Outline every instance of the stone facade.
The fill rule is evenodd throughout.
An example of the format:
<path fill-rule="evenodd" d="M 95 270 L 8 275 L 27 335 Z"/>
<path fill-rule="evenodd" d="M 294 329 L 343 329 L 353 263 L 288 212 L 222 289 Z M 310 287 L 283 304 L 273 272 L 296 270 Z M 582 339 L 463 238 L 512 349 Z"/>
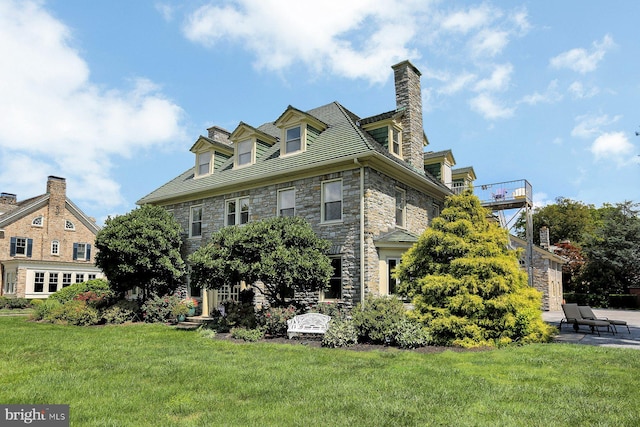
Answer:
<path fill-rule="evenodd" d="M 88 218 L 78 211 L 66 198 L 66 182 L 63 178 L 49 177 L 47 184 L 47 193 L 23 203 L 13 202 L 15 208 L 0 217 L 0 262 L 2 269 L 0 276 L 0 288 L 3 294 L 9 296 L 32 298 L 45 298 L 52 293 L 49 289 L 50 279 L 54 284 L 52 274 L 57 278 L 57 290 L 63 286 L 63 278 L 71 283 L 95 277 L 104 277 L 103 273 L 94 264 L 95 255 L 94 242 L 98 227 Z M 20 253 L 12 254 L 11 247 L 12 238 L 25 238 L 29 246 L 29 253 Z M 85 244 L 90 256 L 82 259 L 74 259 L 74 245 L 78 243 Z M 44 280 L 42 292 L 34 288 L 36 273 L 44 273 Z M 53 241 L 57 242 L 57 252 L 52 247 Z"/>

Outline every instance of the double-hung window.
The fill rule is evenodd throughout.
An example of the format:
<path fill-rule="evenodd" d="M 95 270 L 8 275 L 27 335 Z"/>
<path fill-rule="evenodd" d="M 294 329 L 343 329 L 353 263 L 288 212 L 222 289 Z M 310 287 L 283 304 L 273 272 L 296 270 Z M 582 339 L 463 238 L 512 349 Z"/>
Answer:
<path fill-rule="evenodd" d="M 290 128 L 286 130 L 285 154 L 287 154 L 299 151 L 302 149 L 301 138 L 301 126 L 295 126 L 297 127 Z"/>
<path fill-rule="evenodd" d="M 342 261 L 340 257 L 331 258 L 331 264 L 333 268 L 333 272 L 328 285 L 324 292 L 323 298 L 326 300 L 340 299 L 341 297 L 342 268 Z"/>
<path fill-rule="evenodd" d="M 76 282 L 77 283 L 83 283 L 84 281 L 84 274 L 82 273 L 76 273 L 76 278 L 75 276 Z"/>
<path fill-rule="evenodd" d="M 226 225 L 239 225 L 248 223 L 249 219 L 249 197 L 240 198 L 227 200 L 226 205 Z"/>
<path fill-rule="evenodd" d="M 60 253 L 60 244 L 58 240 L 53 240 L 51 243 L 51 255 L 59 255 Z"/>
<path fill-rule="evenodd" d="M 199 176 L 206 175 L 210 173 L 211 159 L 212 157 L 211 152 L 202 152 L 204 153 L 199 153 L 197 157 L 198 159 L 198 174 Z"/>
<path fill-rule="evenodd" d="M 322 182 L 322 221 L 325 222 L 338 221 L 342 220 L 342 180 L 337 180 L 333 181 Z"/>
<path fill-rule="evenodd" d="M 391 152 L 397 156 L 401 156 L 401 148 L 400 135 L 400 131 L 393 127 L 391 129 L 391 135 L 392 139 L 391 144 L 390 143 Z"/>
<path fill-rule="evenodd" d="M 295 216 L 295 189 L 291 188 L 292 189 L 284 189 L 278 191 L 278 216 Z"/>
<path fill-rule="evenodd" d="M 62 284 L 63 288 L 71 285 L 72 275 L 71 273 L 63 273 L 63 275 Z"/>
<path fill-rule="evenodd" d="M 396 188 L 395 193 L 395 218 L 396 226 L 401 227 L 405 227 L 406 211 L 406 193 L 403 189 Z"/>
<path fill-rule="evenodd" d="M 49 277 L 48 292 L 53 293 L 57 291 L 58 283 L 58 273 L 56 272 L 51 272 L 49 273 Z"/>
<path fill-rule="evenodd" d="M 201 237 L 202 233 L 202 217 L 203 209 L 201 205 L 191 207 L 190 214 L 190 220 L 189 237 Z"/>
<path fill-rule="evenodd" d="M 30 258 L 32 255 L 33 239 L 22 237 L 11 237 L 10 242 L 10 256 L 18 256 Z"/>
<path fill-rule="evenodd" d="M 237 165 L 240 166 L 246 165 L 252 163 L 253 153 L 252 154 L 253 148 L 253 140 L 246 140 L 238 143 L 237 146 Z"/>
<path fill-rule="evenodd" d="M 41 293 L 44 291 L 45 273 L 46 272 L 35 272 L 34 283 L 34 292 Z"/>
<path fill-rule="evenodd" d="M 86 261 L 90 260 L 91 252 L 91 245 L 87 243 L 73 243 L 73 259 L 76 260 L 86 260 Z"/>

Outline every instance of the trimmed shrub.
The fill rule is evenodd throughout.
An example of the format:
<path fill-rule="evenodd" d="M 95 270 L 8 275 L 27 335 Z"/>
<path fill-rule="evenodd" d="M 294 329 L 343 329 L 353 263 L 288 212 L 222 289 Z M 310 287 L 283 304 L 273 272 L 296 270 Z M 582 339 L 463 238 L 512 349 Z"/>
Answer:
<path fill-rule="evenodd" d="M 250 342 L 254 342 L 258 341 L 264 337 L 264 331 L 261 329 L 248 329 L 240 327 L 236 327 L 231 329 L 231 336 L 236 339 L 241 339 Z"/>
<path fill-rule="evenodd" d="M 166 295 L 164 296 L 155 296 L 149 299 L 143 304 L 141 308 L 143 320 L 148 323 L 164 323 L 169 321 L 174 317 L 172 313 L 176 305 L 180 304 L 181 299 L 175 295 L 170 296 Z"/>
<path fill-rule="evenodd" d="M 62 305 L 59 301 L 54 299 L 49 298 L 45 300 L 33 300 L 34 311 L 32 315 L 32 319 L 37 320 L 46 320 L 51 321 L 51 313 L 56 310 Z"/>
<path fill-rule="evenodd" d="M 292 319 L 297 314 L 295 307 L 291 306 L 285 308 L 281 307 L 271 307 L 259 313 L 257 317 L 258 322 L 266 334 L 275 337 L 286 336 L 287 328 L 287 320 Z"/>
<path fill-rule="evenodd" d="M 21 309 L 26 308 L 30 306 L 30 301 L 24 298 L 11 298 L 0 296 L 0 308 L 17 309 Z"/>
<path fill-rule="evenodd" d="M 94 325 L 99 322 L 100 318 L 96 309 L 90 306 L 85 301 L 73 300 L 60 305 L 51 311 L 48 317 L 53 321 L 57 323 L 65 323 L 80 326 L 85 326 Z"/>
<path fill-rule="evenodd" d="M 255 329 L 258 325 L 254 305 L 254 299 L 255 293 L 253 289 L 246 289 L 240 292 L 238 302 L 228 301 L 223 304 L 225 308 L 225 318 L 229 327 L 239 327 L 247 329 Z"/>
<path fill-rule="evenodd" d="M 345 320 L 338 319 L 330 321 L 329 327 L 322 339 L 322 346 L 331 348 L 348 347 L 357 344 L 358 340 L 358 331 L 351 320 Z"/>
<path fill-rule="evenodd" d="M 393 296 L 386 296 L 376 297 L 370 296 L 366 299 L 363 311 L 361 304 L 358 304 L 352 313 L 352 317 L 353 323 L 358 332 L 359 341 L 363 342 L 380 343 L 388 343 L 392 336 L 397 324 L 402 320 L 406 318 L 406 311 L 402 302 Z"/>
<path fill-rule="evenodd" d="M 430 337 L 428 332 L 423 325 L 415 321 L 408 319 L 402 319 L 396 324 L 392 334 L 392 343 L 400 348 L 411 349 L 421 347 L 428 345 L 430 341 Z"/>
<path fill-rule="evenodd" d="M 113 295 L 108 283 L 105 279 L 93 279 L 86 282 L 72 284 L 52 294 L 48 299 L 56 300 L 62 303 L 73 300 L 79 295 L 88 292 L 94 292 L 96 296 L 99 296 L 103 298 L 107 298 Z"/>
<path fill-rule="evenodd" d="M 138 303 L 134 301 L 124 300 L 119 300 L 117 303 L 104 310 L 102 317 L 106 323 L 115 324 L 121 324 L 127 322 L 138 320 L 138 314 L 140 309 Z"/>
<path fill-rule="evenodd" d="M 217 334 L 216 330 L 207 328 L 200 327 L 198 330 L 199 335 L 203 338 L 211 339 L 215 338 Z"/>

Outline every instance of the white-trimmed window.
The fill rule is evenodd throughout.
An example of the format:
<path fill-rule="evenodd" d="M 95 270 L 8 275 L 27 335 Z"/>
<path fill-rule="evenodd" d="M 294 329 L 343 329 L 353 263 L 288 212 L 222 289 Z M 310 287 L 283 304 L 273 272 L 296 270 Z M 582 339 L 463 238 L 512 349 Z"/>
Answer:
<path fill-rule="evenodd" d="M 90 260 L 91 254 L 91 245 L 87 243 L 73 243 L 73 259 L 76 260 L 86 260 L 86 261 Z"/>
<path fill-rule="evenodd" d="M 342 221 L 342 179 L 337 180 L 322 182 L 322 222 Z"/>
<path fill-rule="evenodd" d="M 342 278 L 342 261 L 341 257 L 331 257 L 331 264 L 333 268 L 333 272 L 328 285 L 325 289 L 323 293 L 323 300 L 335 300 L 341 298 Z"/>
<path fill-rule="evenodd" d="M 226 225 L 239 225 L 248 223 L 249 219 L 249 197 L 244 197 L 242 198 L 230 199 L 226 201 Z"/>
<path fill-rule="evenodd" d="M 288 189 L 283 189 L 278 191 L 278 216 L 295 216 L 295 188 L 290 188 Z"/>
<path fill-rule="evenodd" d="M 284 146 L 285 150 L 285 154 L 290 154 L 302 150 L 302 131 L 301 126 L 297 126 L 285 130 L 286 139 Z"/>
<path fill-rule="evenodd" d="M 30 258 L 32 255 L 33 239 L 22 237 L 11 237 L 10 242 L 10 256 L 14 257 L 14 256 Z"/>
<path fill-rule="evenodd" d="M 397 187 L 395 190 L 395 220 L 396 226 L 401 227 L 406 227 L 406 191 Z"/>
<path fill-rule="evenodd" d="M 58 285 L 58 273 L 56 272 L 50 272 L 49 274 L 48 291 L 49 293 L 53 293 L 57 291 Z"/>
<path fill-rule="evenodd" d="M 63 273 L 62 286 L 63 288 L 71 285 L 72 278 L 72 274 L 70 273 Z"/>
<path fill-rule="evenodd" d="M 6 273 L 5 271 L 4 284 L 4 288 L 3 293 L 6 294 L 15 294 L 16 292 L 16 272 L 14 271 L 7 271 Z"/>
<path fill-rule="evenodd" d="M 223 285 L 222 287 L 217 290 L 217 294 L 218 304 L 220 304 L 226 301 L 231 301 L 238 302 L 241 286 L 238 282 L 238 284 L 231 286 L 227 285 Z"/>
<path fill-rule="evenodd" d="M 56 256 L 60 254 L 60 242 L 57 240 L 53 240 L 51 243 L 51 255 L 56 255 Z"/>
<path fill-rule="evenodd" d="M 390 149 L 391 153 L 399 157 L 400 157 L 402 153 L 401 150 L 401 134 L 399 130 L 394 127 L 391 127 L 391 138 Z"/>
<path fill-rule="evenodd" d="M 84 281 L 84 274 L 82 273 L 76 273 L 75 282 L 78 283 L 83 283 Z"/>
<path fill-rule="evenodd" d="M 45 273 L 46 272 L 35 272 L 34 281 L 34 292 L 38 293 L 42 293 L 44 291 Z"/>
<path fill-rule="evenodd" d="M 197 206 L 192 206 L 190 210 L 190 218 L 189 237 L 202 237 L 202 220 L 203 208 L 201 204 Z"/>
<path fill-rule="evenodd" d="M 73 222 L 69 220 L 65 220 L 65 230 L 69 230 L 70 231 L 75 230 L 75 226 Z"/>
<path fill-rule="evenodd" d="M 42 215 L 37 217 L 32 220 L 32 226 L 37 227 L 42 227 L 43 225 L 44 218 Z"/>
<path fill-rule="evenodd" d="M 97 275 L 94 273 L 90 273 L 89 275 L 88 273 L 88 279 L 86 280 L 92 280 L 96 279 Z"/>
<path fill-rule="evenodd" d="M 254 144 L 253 140 L 245 140 L 237 143 L 237 166 L 242 166 L 254 163 L 253 162 L 253 148 Z"/>
<path fill-rule="evenodd" d="M 197 160 L 198 164 L 197 175 L 200 176 L 207 175 L 211 173 L 211 164 L 212 154 L 209 150 L 208 152 L 197 153 Z"/>

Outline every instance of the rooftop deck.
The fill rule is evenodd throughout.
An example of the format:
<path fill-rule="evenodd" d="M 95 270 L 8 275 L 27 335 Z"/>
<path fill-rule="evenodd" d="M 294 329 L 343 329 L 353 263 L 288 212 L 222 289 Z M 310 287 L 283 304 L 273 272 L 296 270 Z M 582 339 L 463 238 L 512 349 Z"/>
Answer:
<path fill-rule="evenodd" d="M 477 185 L 473 189 L 474 193 L 480 200 L 483 206 L 495 210 L 500 210 L 517 209 L 527 206 L 531 207 L 533 205 L 532 196 L 532 186 L 526 179 L 517 180 L 497 183 Z M 452 190 L 457 194 L 466 188 L 453 185 Z"/>

